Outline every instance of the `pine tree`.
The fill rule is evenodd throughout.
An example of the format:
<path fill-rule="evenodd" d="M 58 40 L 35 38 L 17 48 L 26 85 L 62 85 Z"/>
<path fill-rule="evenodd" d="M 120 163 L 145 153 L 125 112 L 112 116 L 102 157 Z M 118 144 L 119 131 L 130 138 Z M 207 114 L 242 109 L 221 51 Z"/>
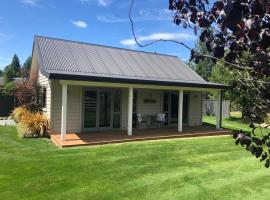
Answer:
<path fill-rule="evenodd" d="M 17 54 L 15 54 L 12 59 L 12 61 L 10 65 L 10 66 L 17 76 L 19 75 L 20 69 L 21 65 L 20 67 L 20 62 L 18 57 Z"/>
<path fill-rule="evenodd" d="M 30 73 L 30 70 L 32 61 L 32 57 L 30 56 L 29 56 L 24 63 L 21 72 L 22 70 L 22 74 L 21 74 L 23 78 L 28 78 Z"/>

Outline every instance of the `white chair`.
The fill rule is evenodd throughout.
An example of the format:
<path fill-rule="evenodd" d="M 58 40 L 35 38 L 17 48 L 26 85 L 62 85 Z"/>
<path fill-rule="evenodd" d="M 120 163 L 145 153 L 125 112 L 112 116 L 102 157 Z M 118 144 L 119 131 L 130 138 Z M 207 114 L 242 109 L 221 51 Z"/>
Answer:
<path fill-rule="evenodd" d="M 165 122 L 165 113 L 158 113 L 157 116 L 157 120 L 155 121 L 157 125 L 158 124 L 160 128 Z"/>
<path fill-rule="evenodd" d="M 147 120 L 143 118 L 143 117 L 140 113 L 136 113 L 137 118 L 138 128 L 140 128 L 141 124 L 147 124 Z"/>

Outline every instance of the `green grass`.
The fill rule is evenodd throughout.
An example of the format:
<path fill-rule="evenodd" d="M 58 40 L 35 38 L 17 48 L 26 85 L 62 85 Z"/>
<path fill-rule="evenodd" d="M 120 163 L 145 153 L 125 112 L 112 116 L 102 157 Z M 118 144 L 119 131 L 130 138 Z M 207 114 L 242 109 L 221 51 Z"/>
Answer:
<path fill-rule="evenodd" d="M 237 112 L 235 112 L 231 114 L 231 117 L 223 119 L 222 122 L 222 128 L 233 130 L 242 130 L 246 132 L 251 132 L 252 130 L 247 123 L 244 123 L 241 118 L 241 113 Z M 204 116 L 203 118 L 203 122 L 207 124 L 214 125 L 216 124 L 216 120 L 215 116 L 211 117 L 212 116 Z M 264 133 L 268 133 L 270 132 L 269 128 L 268 130 L 264 128 L 257 128 L 256 131 L 256 133 L 260 134 L 261 132 Z"/>
<path fill-rule="evenodd" d="M 0 199 L 106 199 L 185 199 L 192 200 L 205 199 L 209 200 L 214 199 L 269 199 L 270 193 L 270 172 L 252 156 L 240 147 L 234 145 L 234 140 L 230 136 L 214 137 L 139 142 L 82 148 L 58 149 L 47 139 L 22 139 L 18 137 L 15 128 L 0 126 Z"/>

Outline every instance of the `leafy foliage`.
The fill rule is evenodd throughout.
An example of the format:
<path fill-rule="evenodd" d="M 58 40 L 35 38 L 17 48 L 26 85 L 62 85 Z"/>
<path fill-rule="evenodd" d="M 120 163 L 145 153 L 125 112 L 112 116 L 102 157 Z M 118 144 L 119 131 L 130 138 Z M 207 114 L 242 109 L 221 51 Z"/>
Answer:
<path fill-rule="evenodd" d="M 28 78 L 30 74 L 30 70 L 32 61 L 32 57 L 30 56 L 29 56 L 24 63 L 21 71 L 21 76 L 24 78 Z"/>
<path fill-rule="evenodd" d="M 227 63 L 225 66 L 234 73 L 237 77 L 232 84 L 237 94 L 241 94 L 240 100 L 244 106 L 244 111 L 243 115 L 250 120 L 250 125 L 256 129 L 255 124 L 259 124 L 263 122 L 267 114 L 270 110 L 270 20 L 270 1 L 256 0 L 216 0 L 210 4 L 208 0 L 169 0 L 169 9 L 174 11 L 174 23 L 177 25 L 183 25 L 184 28 L 193 28 L 195 33 L 199 33 L 200 41 L 205 43 L 208 52 L 212 57 L 214 62 L 219 59 L 224 59 Z M 256 143 L 256 147 L 249 147 L 246 149 L 250 151 L 257 157 L 264 156 L 262 160 L 266 162 L 266 167 L 269 167 L 269 153 L 268 149 L 263 147 L 268 145 L 268 134 L 259 139 L 253 130 L 254 137 L 242 132 L 235 133 L 238 142 L 246 145 L 247 142 L 251 144 Z M 205 56 L 198 54 L 195 50 L 191 50 L 191 59 L 195 62 L 205 59 Z"/>
<path fill-rule="evenodd" d="M 215 63 L 209 58 L 205 58 L 207 59 L 201 60 L 201 59 L 195 62 L 193 62 L 191 61 L 190 65 L 204 80 L 208 81 L 210 76 L 211 76 L 212 70 L 215 65 Z M 204 43 L 199 41 L 196 44 L 195 48 L 196 52 L 199 52 L 203 54 L 208 54 L 208 52 Z"/>
<path fill-rule="evenodd" d="M 14 95 L 14 94 L 16 90 L 16 86 L 15 82 L 10 82 L 6 84 L 5 84 L 0 93 L 4 96 L 10 96 Z"/>
<path fill-rule="evenodd" d="M 34 111 L 41 111 L 41 107 L 40 96 L 41 88 L 38 84 L 34 84 L 34 86 L 31 82 L 25 81 L 23 81 L 17 84 L 17 88 L 15 94 L 16 99 L 17 99 L 19 107 L 20 106 L 22 106 L 29 110 Z"/>

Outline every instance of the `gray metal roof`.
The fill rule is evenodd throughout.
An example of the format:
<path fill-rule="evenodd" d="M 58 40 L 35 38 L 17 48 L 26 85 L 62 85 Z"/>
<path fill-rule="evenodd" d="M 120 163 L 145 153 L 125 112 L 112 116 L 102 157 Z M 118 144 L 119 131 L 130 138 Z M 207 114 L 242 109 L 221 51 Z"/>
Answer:
<path fill-rule="evenodd" d="M 50 78 L 65 76 L 69 79 L 76 78 L 86 78 L 97 77 L 105 79 L 116 79 L 144 81 L 154 81 L 170 83 L 189 83 L 195 85 L 199 84 L 207 87 L 211 86 L 219 88 L 225 86 L 221 84 L 211 83 L 207 82 L 203 79 L 179 59 L 175 56 L 166 55 L 132 50 L 99 45 L 46 37 L 40 36 L 35 36 L 35 48 L 37 48 L 40 65 L 43 72 L 50 76 Z"/>

